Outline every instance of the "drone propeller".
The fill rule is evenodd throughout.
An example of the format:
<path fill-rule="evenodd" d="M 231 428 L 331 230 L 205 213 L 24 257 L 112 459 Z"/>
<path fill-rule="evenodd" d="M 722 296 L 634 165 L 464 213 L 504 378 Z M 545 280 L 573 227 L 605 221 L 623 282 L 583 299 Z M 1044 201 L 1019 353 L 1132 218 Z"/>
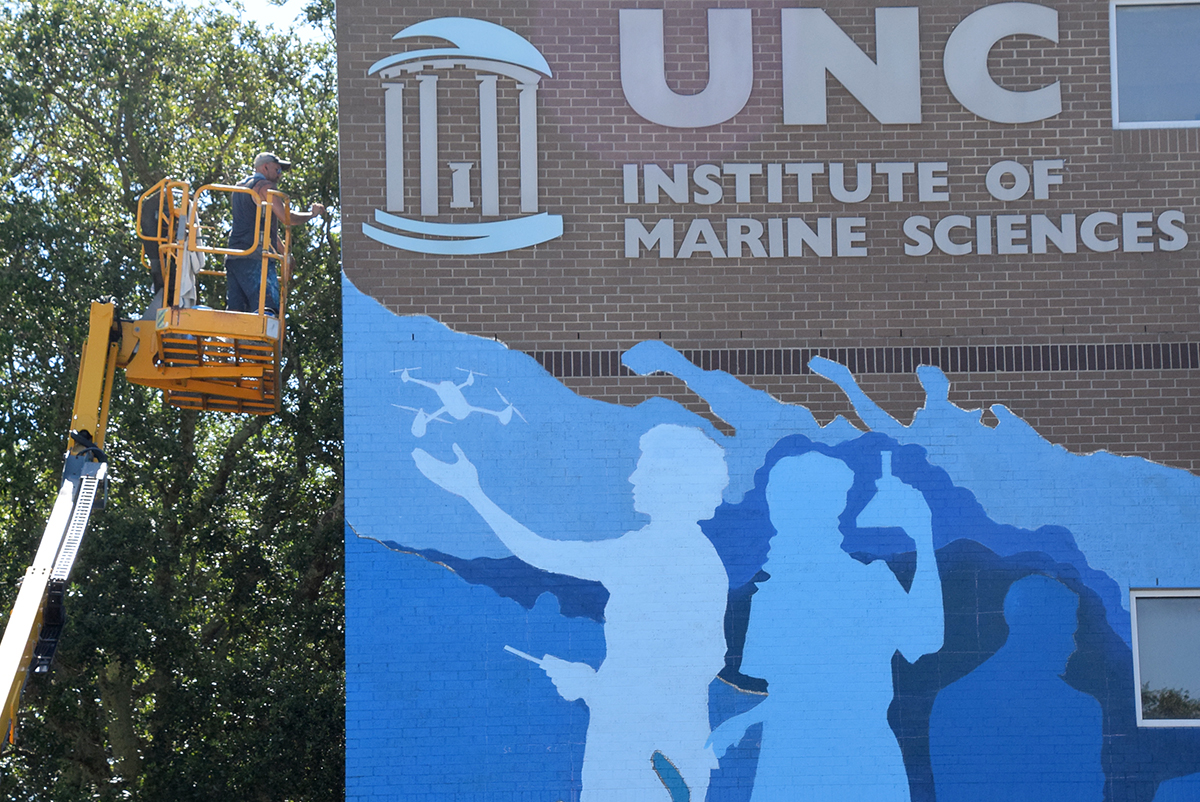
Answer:
<path fill-rule="evenodd" d="M 511 416 L 511 413 L 515 413 L 522 421 L 528 423 L 528 422 L 516 407 L 500 392 L 498 388 L 494 388 L 500 398 L 507 406 L 505 411 Z M 508 420 L 503 420 L 502 422 L 506 423 L 512 418 L 510 416 Z"/>

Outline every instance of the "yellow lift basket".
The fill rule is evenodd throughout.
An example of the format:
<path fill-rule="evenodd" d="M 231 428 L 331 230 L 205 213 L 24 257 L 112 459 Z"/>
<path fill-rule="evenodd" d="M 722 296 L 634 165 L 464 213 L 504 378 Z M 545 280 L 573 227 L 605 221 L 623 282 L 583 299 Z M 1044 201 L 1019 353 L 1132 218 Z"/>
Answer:
<path fill-rule="evenodd" d="M 286 327 L 286 311 L 290 277 L 290 199 L 283 193 L 271 189 L 265 202 L 249 187 L 208 183 L 191 193 L 188 183 L 167 177 L 147 190 L 139 199 L 137 230 L 146 247 L 145 267 L 161 271 L 162 302 L 153 319 L 121 324 L 132 329 L 132 337 L 122 336 L 121 363 L 130 382 L 163 389 L 165 402 L 181 408 L 270 415 L 280 410 L 279 368 Z M 261 274 L 257 313 L 237 312 L 198 306 L 196 300 L 202 279 L 224 276 L 223 256 L 251 256 L 261 248 Z M 204 212 L 239 193 L 251 195 L 257 210 L 253 245 L 242 251 L 207 244 L 208 238 L 225 239 L 218 226 L 204 224 Z M 268 270 L 274 261 L 279 281 L 279 308 L 274 315 L 265 308 Z M 272 236 L 275 199 L 284 207 L 278 250 Z"/>

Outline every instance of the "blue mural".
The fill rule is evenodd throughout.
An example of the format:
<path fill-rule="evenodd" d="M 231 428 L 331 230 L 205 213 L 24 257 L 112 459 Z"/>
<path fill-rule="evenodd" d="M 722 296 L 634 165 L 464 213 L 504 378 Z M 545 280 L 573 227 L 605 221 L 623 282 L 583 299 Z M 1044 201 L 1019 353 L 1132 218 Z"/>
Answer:
<path fill-rule="evenodd" d="M 928 366 L 917 372 L 929 398 L 910 426 L 903 426 L 874 405 L 842 366 L 818 359 L 812 368 L 844 390 L 869 432 L 840 419 L 822 427 L 804 407 L 782 404 L 726 374 L 700 370 L 663 343 L 640 343 L 623 358 L 636 373 L 667 372 L 685 381 L 735 433 L 727 434 L 675 403 L 660 398 L 629 408 L 579 397 L 531 360 L 493 341 L 459 334 L 426 317 L 396 317 L 347 283 L 344 287 L 347 475 L 347 799 L 598 800 L 723 802 L 804 798 L 889 800 L 1018 799 L 1200 800 L 1200 730 L 1136 727 L 1126 588 L 1130 586 L 1194 586 L 1200 571 L 1200 481 L 1186 472 L 1109 454 L 1073 455 L 1051 444 L 1002 407 L 992 407 L 998 426 L 949 402 L 947 377 Z"/>
<path fill-rule="evenodd" d="M 930 751 L 937 797 L 942 802 L 957 800 L 1103 800 L 1104 776 L 1101 765 L 1102 710 L 1098 700 L 1072 687 L 1061 677 L 1076 646 L 1078 598 L 1070 589 L 1047 577 L 1032 575 L 1013 582 L 1004 601 L 1004 618 L 1010 632 L 1003 646 L 980 666 L 938 693 L 930 719 Z"/>

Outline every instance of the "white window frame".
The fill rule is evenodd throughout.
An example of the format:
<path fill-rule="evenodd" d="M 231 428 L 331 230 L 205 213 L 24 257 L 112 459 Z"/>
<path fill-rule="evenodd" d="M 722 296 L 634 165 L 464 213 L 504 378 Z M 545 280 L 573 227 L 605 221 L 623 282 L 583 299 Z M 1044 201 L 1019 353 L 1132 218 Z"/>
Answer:
<path fill-rule="evenodd" d="M 1154 5 L 1200 5 L 1199 0 L 1110 0 L 1109 11 L 1111 112 L 1114 129 L 1157 129 L 1180 128 L 1200 128 L 1200 120 L 1184 121 L 1153 121 L 1121 122 L 1119 118 L 1119 104 L 1116 15 L 1118 7 Z"/>
<path fill-rule="evenodd" d="M 1137 599 L 1142 598 L 1200 598 L 1200 588 L 1130 588 L 1130 614 L 1132 634 L 1132 648 L 1134 683 L 1137 723 L 1138 727 L 1200 727 L 1200 719 L 1145 719 L 1143 715 L 1142 700 L 1137 618 Z"/>

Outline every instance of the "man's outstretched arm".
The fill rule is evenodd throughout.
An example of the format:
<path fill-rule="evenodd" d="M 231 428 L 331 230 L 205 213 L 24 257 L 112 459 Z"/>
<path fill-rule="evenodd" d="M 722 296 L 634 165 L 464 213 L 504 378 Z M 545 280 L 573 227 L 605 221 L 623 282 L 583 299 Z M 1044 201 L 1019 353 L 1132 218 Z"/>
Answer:
<path fill-rule="evenodd" d="M 429 479 L 447 491 L 462 497 L 470 504 L 514 555 L 533 566 L 545 570 L 586 579 L 598 579 L 591 574 L 595 561 L 588 558 L 593 544 L 570 541 L 556 541 L 541 537 L 514 519 L 491 500 L 481 488 L 477 470 L 455 443 L 453 449 L 457 459 L 454 463 L 442 462 L 421 449 L 415 449 L 412 454 L 416 466 Z"/>
<path fill-rule="evenodd" d="M 306 223 L 315 218 L 325 214 L 327 208 L 321 203 L 312 203 L 308 212 L 288 209 L 277 196 L 273 201 L 274 213 L 280 220 L 290 225 L 294 225 Z"/>

